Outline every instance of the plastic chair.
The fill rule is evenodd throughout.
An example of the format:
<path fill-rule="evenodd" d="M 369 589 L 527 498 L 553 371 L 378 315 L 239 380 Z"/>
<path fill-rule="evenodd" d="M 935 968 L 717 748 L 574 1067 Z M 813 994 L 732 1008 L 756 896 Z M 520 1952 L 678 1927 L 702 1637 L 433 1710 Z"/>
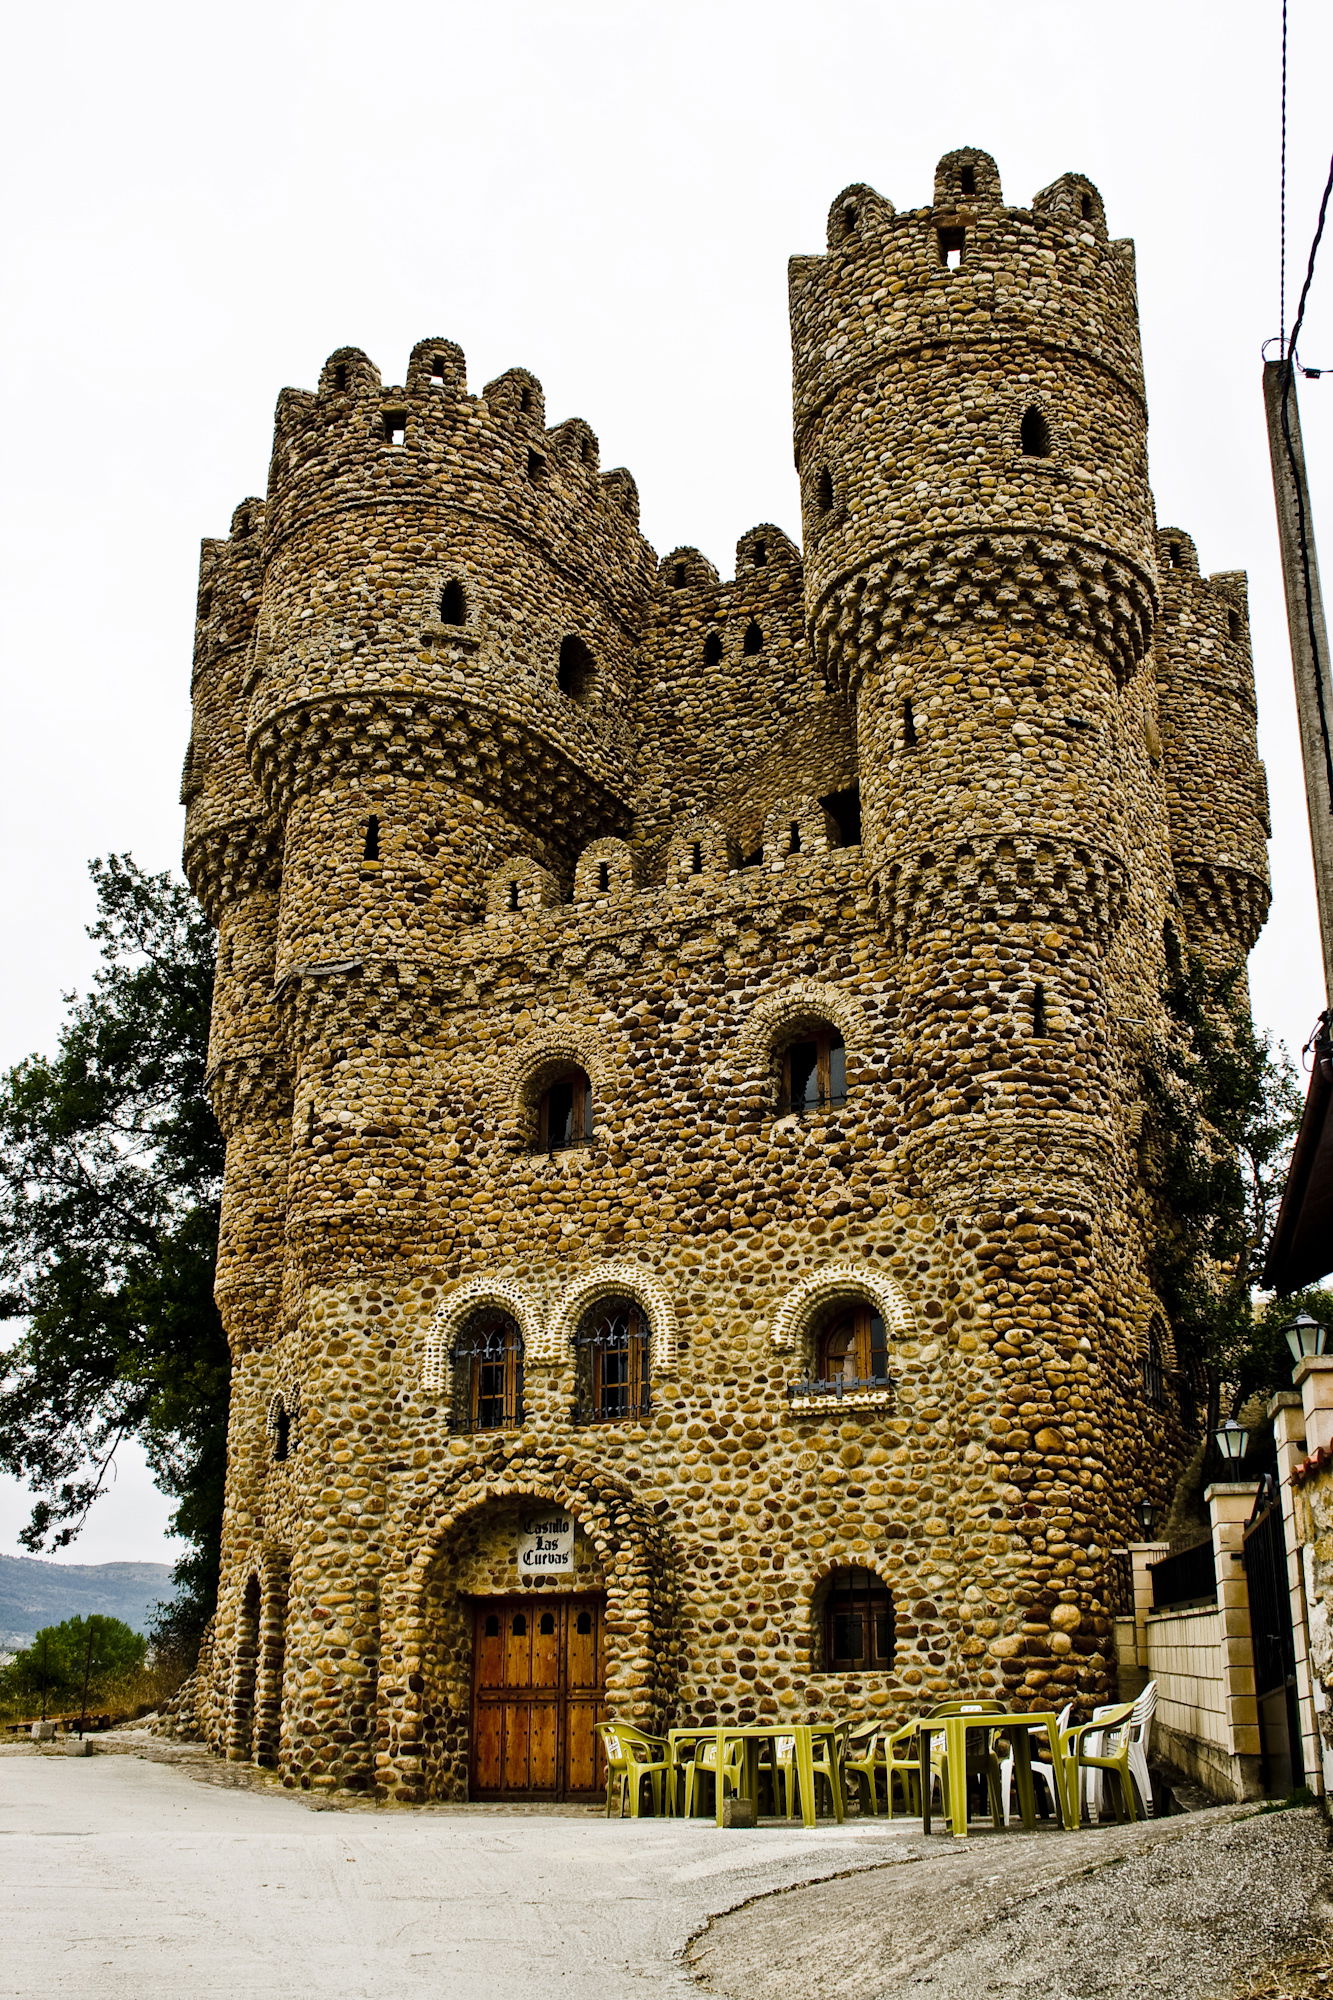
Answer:
<path fill-rule="evenodd" d="M 812 1747 L 812 1758 L 816 1799 L 820 1780 L 824 1781 L 829 1788 L 831 1804 L 836 1818 L 840 1821 L 844 1818 L 845 1804 L 842 1776 L 846 1761 L 847 1738 L 848 1732 L 845 1725 L 830 1733 L 816 1737 Z"/>
<path fill-rule="evenodd" d="M 696 1789 L 701 1795 L 705 1781 L 723 1787 L 723 1799 L 729 1794 L 737 1797 L 743 1789 L 745 1758 L 744 1741 L 738 1737 L 724 1740 L 721 1763 L 719 1763 L 717 1738 L 709 1737 L 696 1742 L 694 1754 L 684 1765 L 684 1815 L 687 1819 L 694 1814 Z"/>
<path fill-rule="evenodd" d="M 1157 1683 L 1150 1680 L 1135 1700 L 1128 1727 L 1128 1747 L 1129 1771 L 1134 1780 L 1144 1816 L 1153 1816 L 1154 1808 L 1148 1753 L 1153 1718 L 1157 1701 Z M 1083 1805 L 1093 1822 L 1099 1818 L 1103 1780 L 1099 1771 L 1090 1770 L 1085 1773 Z M 1111 1711 L 1105 1706 L 1093 1710 L 1092 1722 L 1104 1721 Z M 1098 1754 L 1102 1747 L 1098 1739 L 1090 1735 L 1086 1744 L 1090 1754 Z"/>
<path fill-rule="evenodd" d="M 663 1802 L 663 1782 L 670 1772 L 669 1748 L 664 1740 L 622 1724 L 599 1724 L 599 1728 L 608 1766 L 606 1816 L 611 1817 L 613 1800 L 617 1792 L 619 1796 L 619 1817 L 624 1817 L 627 1803 L 631 1817 L 639 1817 L 644 1781 L 648 1783 L 654 1812 L 661 1815 Z M 668 1811 L 672 1802 L 668 1793 Z"/>
<path fill-rule="evenodd" d="M 758 1766 L 759 1776 L 768 1778 L 772 1789 L 775 1814 L 789 1818 L 794 1817 L 795 1771 L 795 1738 L 789 1735 L 778 1735 L 768 1741 L 761 1753 Z"/>
<path fill-rule="evenodd" d="M 1052 1766 L 1047 1762 L 1033 1757 L 1030 1764 L 1034 1779 L 1040 1777 L 1049 1795 L 1057 1819 L 1062 1818 L 1059 1789 Z M 1012 1791 L 1014 1780 L 1015 1753 L 1011 1745 L 1001 1762 L 1001 1784 L 1005 1825 L 1010 1823 Z M 1057 1719 L 1057 1732 L 1060 1737 L 1069 1725 L 1073 1702 L 1066 1704 Z"/>
<path fill-rule="evenodd" d="M 1081 1819 L 1085 1773 L 1099 1772 L 1115 1779 L 1116 1811 L 1133 1823 L 1139 1816 L 1135 1808 L 1135 1782 L 1130 1769 L 1131 1729 L 1135 1703 L 1123 1703 L 1102 1710 L 1089 1721 L 1061 1732 L 1061 1752 L 1074 1767 L 1069 1789 L 1074 1825 L 1079 1825 Z"/>
<path fill-rule="evenodd" d="M 880 1811 L 878 1775 L 886 1767 L 883 1754 L 889 1732 L 880 1730 L 876 1725 L 863 1725 L 849 1732 L 843 1770 L 856 1784 L 862 1811 L 877 1817 Z"/>
<path fill-rule="evenodd" d="M 967 1776 L 984 1778 L 994 1828 L 1001 1829 L 1005 1823 L 1001 1784 L 1001 1764 L 994 1751 L 995 1731 L 988 1731 L 981 1743 L 973 1736 L 967 1752 Z M 1004 1713 L 1003 1703 L 992 1699 L 972 1701 L 954 1701 L 936 1705 L 924 1718 L 927 1724 L 932 1720 L 961 1715 L 983 1718 L 989 1713 Z M 944 1731 L 931 1732 L 930 1762 L 932 1791 L 939 1785 L 942 1806 L 947 1814 L 948 1788 L 948 1764 Z"/>

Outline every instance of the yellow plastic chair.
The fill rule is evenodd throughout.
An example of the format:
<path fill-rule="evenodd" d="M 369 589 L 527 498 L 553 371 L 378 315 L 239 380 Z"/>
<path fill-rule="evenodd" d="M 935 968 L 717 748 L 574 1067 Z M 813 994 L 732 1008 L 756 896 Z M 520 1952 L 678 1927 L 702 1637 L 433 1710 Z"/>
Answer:
<path fill-rule="evenodd" d="M 984 1779 L 991 1810 L 992 1823 L 998 1831 L 1005 1825 L 1001 1762 L 995 1751 L 995 1731 L 989 1731 L 979 1743 L 973 1735 L 967 1753 L 966 1777 Z M 1006 1713 L 1003 1703 L 993 1699 L 952 1701 L 937 1705 L 927 1712 L 925 1722 L 963 1715 L 983 1719 L 989 1713 Z M 938 1783 L 943 1811 L 948 1817 L 949 1777 L 943 1730 L 931 1735 L 930 1769 L 932 1789 Z"/>
<path fill-rule="evenodd" d="M 687 1819 L 695 1813 L 696 1791 L 702 1796 L 705 1782 L 723 1786 L 723 1797 L 740 1795 L 743 1787 L 745 1759 L 745 1747 L 742 1739 L 732 1738 L 724 1740 L 721 1763 L 719 1763 L 717 1738 L 709 1736 L 696 1743 L 694 1756 L 684 1765 L 684 1815 Z"/>
<path fill-rule="evenodd" d="M 886 1735 L 880 1741 L 886 1781 L 887 1817 L 894 1816 L 894 1788 L 896 1783 L 902 1795 L 904 1811 L 911 1817 L 921 1812 L 919 1738 L 916 1724 L 910 1724 Z"/>
<path fill-rule="evenodd" d="M 879 1774 L 886 1769 L 883 1751 L 889 1733 L 872 1724 L 867 1730 L 864 1725 L 852 1730 L 848 1734 L 844 1771 L 855 1783 L 862 1811 L 872 1816 L 879 1816 Z"/>
<path fill-rule="evenodd" d="M 618 1792 L 619 1817 L 624 1817 L 627 1803 L 630 1817 L 640 1817 L 643 1783 L 648 1783 L 654 1814 L 662 1813 L 664 1779 L 670 1775 L 669 1748 L 664 1740 L 622 1724 L 599 1724 L 599 1728 L 608 1766 L 606 1816 L 611 1817 L 613 1803 Z M 668 1812 L 673 1807 L 669 1790 L 667 1797 Z"/>
<path fill-rule="evenodd" d="M 829 1734 L 816 1737 L 812 1747 L 815 1796 L 817 1802 L 819 1785 L 821 1778 L 829 1789 L 832 1808 L 836 1819 L 841 1822 L 845 1811 L 843 1772 L 846 1764 L 847 1728 L 843 1726 Z"/>
<path fill-rule="evenodd" d="M 1113 1794 L 1117 1816 L 1134 1823 L 1141 1815 L 1136 1809 L 1136 1787 L 1130 1766 L 1134 1745 L 1135 1703 L 1131 1702 L 1100 1710 L 1094 1719 L 1060 1732 L 1061 1753 L 1068 1766 L 1066 1786 L 1073 1828 L 1079 1827 L 1083 1808 L 1082 1791 L 1084 1771 L 1102 1771 L 1114 1779 Z M 1086 1743 L 1089 1736 L 1096 1740 L 1095 1750 Z"/>
<path fill-rule="evenodd" d="M 790 1735 L 779 1735 L 772 1738 L 760 1757 L 758 1768 L 760 1778 L 767 1776 L 772 1786 L 774 1812 L 788 1818 L 794 1817 L 795 1771 L 795 1737 Z"/>

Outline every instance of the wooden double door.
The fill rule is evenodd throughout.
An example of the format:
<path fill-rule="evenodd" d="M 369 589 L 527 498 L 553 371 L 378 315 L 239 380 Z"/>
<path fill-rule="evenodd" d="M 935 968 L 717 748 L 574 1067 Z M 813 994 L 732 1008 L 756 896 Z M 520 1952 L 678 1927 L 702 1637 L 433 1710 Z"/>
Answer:
<path fill-rule="evenodd" d="M 597 1725 L 604 1717 L 604 1597 L 595 1594 L 562 1596 L 531 1593 L 521 1596 L 478 1600 L 474 1606 L 474 1626 L 471 1794 L 474 1798 L 594 1799 L 605 1790 L 605 1764 Z"/>

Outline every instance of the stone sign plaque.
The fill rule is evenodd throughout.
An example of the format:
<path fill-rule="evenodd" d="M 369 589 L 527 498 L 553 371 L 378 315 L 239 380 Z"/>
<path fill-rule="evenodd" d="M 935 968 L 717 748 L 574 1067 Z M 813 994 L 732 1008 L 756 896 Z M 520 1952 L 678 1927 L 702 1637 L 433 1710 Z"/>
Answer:
<path fill-rule="evenodd" d="M 518 1544 L 518 1569 L 524 1575 L 567 1573 L 574 1571 L 574 1525 L 572 1517 L 566 1513 L 554 1511 L 524 1518 Z"/>

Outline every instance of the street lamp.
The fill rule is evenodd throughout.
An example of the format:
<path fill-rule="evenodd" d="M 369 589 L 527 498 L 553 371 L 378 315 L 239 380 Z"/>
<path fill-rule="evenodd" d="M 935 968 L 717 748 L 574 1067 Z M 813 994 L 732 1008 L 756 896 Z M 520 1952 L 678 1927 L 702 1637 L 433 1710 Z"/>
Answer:
<path fill-rule="evenodd" d="M 1320 1355 L 1325 1352 L 1327 1340 L 1327 1329 L 1313 1318 L 1308 1312 L 1302 1311 L 1282 1328 L 1295 1364 L 1299 1365 L 1302 1360 Z"/>
<path fill-rule="evenodd" d="M 1228 1418 L 1224 1424 L 1214 1432 L 1214 1441 L 1222 1458 L 1232 1462 L 1239 1461 L 1245 1454 L 1249 1441 L 1249 1431 L 1234 1418 Z"/>
<path fill-rule="evenodd" d="M 1151 1539 L 1152 1530 L 1155 1514 L 1155 1510 L 1152 1502 L 1145 1498 L 1138 1503 L 1137 1512 L 1145 1540 Z"/>

